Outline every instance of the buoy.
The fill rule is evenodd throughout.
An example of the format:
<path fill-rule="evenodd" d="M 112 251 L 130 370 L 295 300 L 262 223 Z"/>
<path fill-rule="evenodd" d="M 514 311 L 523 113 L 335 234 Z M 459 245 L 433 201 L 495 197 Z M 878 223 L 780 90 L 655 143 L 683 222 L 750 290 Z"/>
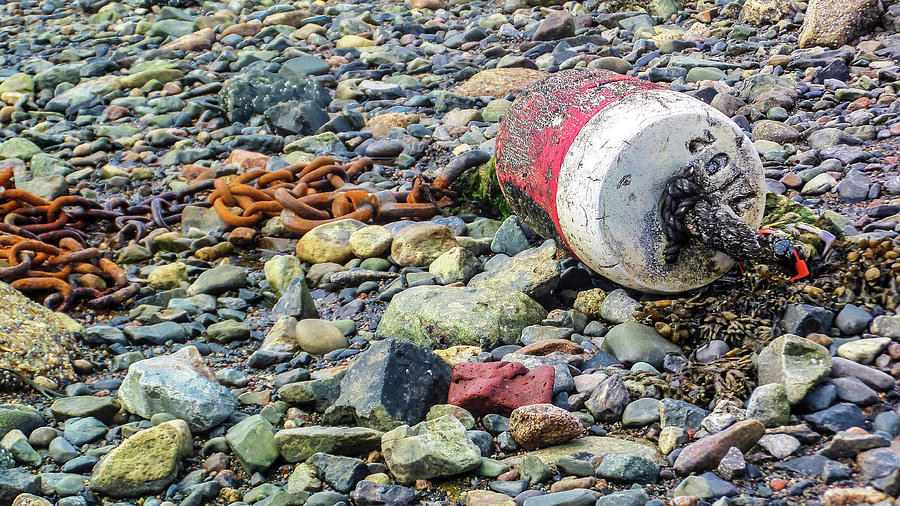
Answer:
<path fill-rule="evenodd" d="M 735 264 L 728 251 L 719 251 L 694 236 L 667 260 L 666 248 L 671 246 L 661 210 L 668 185 L 673 179 L 687 177 L 701 190 L 705 201 L 718 207 L 718 215 L 735 219 L 754 231 L 761 225 L 765 203 L 763 166 L 752 143 L 727 116 L 698 99 L 638 79 L 601 70 L 575 69 L 555 73 L 530 87 L 516 98 L 500 125 L 497 140 L 496 169 L 502 191 L 516 215 L 544 238 L 553 238 L 592 270 L 621 285 L 650 293 L 678 293 L 707 285 L 729 270 Z"/>

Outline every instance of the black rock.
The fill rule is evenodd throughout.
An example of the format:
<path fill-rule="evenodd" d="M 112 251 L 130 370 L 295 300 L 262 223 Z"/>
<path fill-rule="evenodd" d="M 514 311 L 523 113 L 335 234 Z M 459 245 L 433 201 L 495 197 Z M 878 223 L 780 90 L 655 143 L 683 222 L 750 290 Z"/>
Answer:
<path fill-rule="evenodd" d="M 837 390 L 834 384 L 824 384 L 811 391 L 804 397 L 799 406 L 806 411 L 813 412 L 825 410 L 835 401 L 837 394 Z"/>
<path fill-rule="evenodd" d="M 0 470 L 0 504 L 7 505 L 12 503 L 18 495 L 25 493 L 39 495 L 41 494 L 41 481 L 40 476 L 17 468 L 12 469 Z"/>
<path fill-rule="evenodd" d="M 582 367 L 582 370 L 595 369 L 601 369 L 614 366 L 622 365 L 621 362 L 609 353 L 599 349 L 597 352 L 585 361 Z"/>
<path fill-rule="evenodd" d="M 828 333 L 834 317 L 833 313 L 823 308 L 807 304 L 795 304 L 787 307 L 782 324 L 785 332 L 803 337 L 811 333 Z"/>
<path fill-rule="evenodd" d="M 810 455 L 801 457 L 784 462 L 776 463 L 774 468 L 790 471 L 798 474 L 804 477 L 817 477 L 822 476 L 828 466 L 831 466 L 830 474 L 843 468 L 850 472 L 849 467 L 841 463 L 820 455 Z"/>
<path fill-rule="evenodd" d="M 865 418 L 861 410 L 858 406 L 847 403 L 841 403 L 824 410 L 807 415 L 803 418 L 813 425 L 817 430 L 832 433 L 848 429 L 851 427 L 864 427 L 865 423 Z"/>
<path fill-rule="evenodd" d="M 326 413 L 326 419 L 335 422 L 339 420 L 353 421 L 358 425 L 383 430 L 389 430 L 401 424 L 415 424 L 422 421 L 432 405 L 446 402 L 452 367 L 432 352 L 408 342 L 387 339 L 375 343 L 352 362 L 340 384 L 340 396 Z"/>
<path fill-rule="evenodd" d="M 490 457 L 493 453 L 494 450 L 493 445 L 493 438 L 490 433 L 479 430 L 467 430 L 466 433 L 468 437 L 479 449 L 483 457 Z"/>
<path fill-rule="evenodd" d="M 489 414 L 482 417 L 482 424 L 489 433 L 496 435 L 509 430 L 509 426 L 510 422 L 508 418 L 498 414 Z"/>
<path fill-rule="evenodd" d="M 293 358 L 293 353 L 285 352 L 279 352 L 267 350 L 257 350 L 251 355 L 247 361 L 248 366 L 255 369 L 262 369 L 274 364 L 279 363 L 287 362 Z"/>
<path fill-rule="evenodd" d="M 265 114 L 267 122 L 275 132 L 281 135 L 310 135 L 316 133 L 329 119 L 327 112 L 314 101 L 289 101 L 274 105 L 266 110 Z"/>

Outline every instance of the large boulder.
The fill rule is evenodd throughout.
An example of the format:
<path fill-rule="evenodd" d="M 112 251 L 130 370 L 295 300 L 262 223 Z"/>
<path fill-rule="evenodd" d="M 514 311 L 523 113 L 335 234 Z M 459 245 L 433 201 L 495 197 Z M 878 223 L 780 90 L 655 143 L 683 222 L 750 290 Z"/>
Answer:
<path fill-rule="evenodd" d="M 186 421 L 192 431 L 204 432 L 224 421 L 234 412 L 238 403 L 229 389 L 217 383 L 214 376 L 195 347 L 187 346 L 173 354 L 155 357 L 139 361 L 131 365 L 118 391 L 119 400 L 127 411 L 148 419 L 154 414 L 167 413 Z"/>
<path fill-rule="evenodd" d="M 381 447 L 387 466 L 399 483 L 414 483 L 418 479 L 432 479 L 453 476 L 476 468 L 481 462 L 481 453 L 477 446 L 470 440 L 462 423 L 452 415 L 448 414 L 441 417 L 412 426 L 404 425 L 382 435 Z"/>
<path fill-rule="evenodd" d="M 449 345 L 475 345 L 489 350 L 500 344 L 513 344 L 517 342 L 524 328 L 540 322 L 547 313 L 541 306 L 522 292 L 474 288 L 431 286 L 419 286 L 402 291 L 393 297 L 377 329 L 377 334 L 382 337 L 408 340 L 420 345 L 444 344 Z"/>
<path fill-rule="evenodd" d="M 506 291 L 513 290 L 518 290 L 531 297 L 540 298 L 547 296 L 558 284 L 561 271 L 559 263 L 555 258 L 556 248 L 554 241 L 548 239 L 540 247 L 523 251 L 498 265 L 491 270 L 477 275 L 469 281 L 468 286 L 478 288 L 486 288 Z"/>
<path fill-rule="evenodd" d="M 79 325 L 62 313 L 57 313 L 31 301 L 21 293 L 7 284 L 0 281 L 0 306 L 4 307 L 0 314 L 0 334 L 4 349 L 0 356 L 0 367 L 16 371 L 29 378 L 40 375 L 60 380 L 72 381 L 75 377 L 69 357 L 74 348 L 72 331 L 81 330 Z"/>
<path fill-rule="evenodd" d="M 432 405 L 444 403 L 447 397 L 451 372 L 451 367 L 434 353 L 411 343 L 389 339 L 374 343 L 352 362 L 340 384 L 340 394 L 331 408 L 326 411 L 325 418 L 328 423 L 348 422 L 378 430 L 390 430 L 402 424 L 418 423 L 423 419 Z"/>
<path fill-rule="evenodd" d="M 235 122 L 247 122 L 253 115 L 264 114 L 271 106 L 290 101 L 310 101 L 323 108 L 327 107 L 331 100 L 328 91 L 317 81 L 308 77 L 296 76 L 289 80 L 280 75 L 265 71 L 251 71 L 239 74 L 225 82 L 219 94 L 219 102 L 226 110 L 229 120 Z"/>
<path fill-rule="evenodd" d="M 131 436 L 101 459 L 93 469 L 91 480 L 91 490 L 113 497 L 134 497 L 162 492 L 175 480 L 180 468 L 181 461 L 192 454 L 192 443 L 191 434 L 186 423 L 181 420 L 172 420 L 141 431 Z"/>
<path fill-rule="evenodd" d="M 810 340 L 791 334 L 785 334 L 769 343 L 760 353 L 757 360 L 758 380 L 759 385 L 778 383 L 783 385 L 789 402 L 793 405 L 801 401 L 812 388 L 829 375 L 832 365 L 832 360 L 828 349 Z"/>
<path fill-rule="evenodd" d="M 831 0 L 810 0 L 799 36 L 799 44 L 801 48 L 816 46 L 825 46 L 836 48 L 848 43 L 866 33 L 876 25 L 884 9 L 881 0 L 850 0 L 838 2 Z"/>

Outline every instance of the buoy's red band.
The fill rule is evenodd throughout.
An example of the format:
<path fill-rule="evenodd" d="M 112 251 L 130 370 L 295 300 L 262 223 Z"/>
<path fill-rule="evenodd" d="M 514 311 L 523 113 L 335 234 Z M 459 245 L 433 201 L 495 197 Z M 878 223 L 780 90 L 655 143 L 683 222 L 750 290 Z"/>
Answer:
<path fill-rule="evenodd" d="M 584 127 L 600 110 L 630 94 L 647 89 L 660 89 L 657 85 L 631 77 L 604 71 L 587 69 L 576 72 L 556 74 L 536 84 L 522 93 L 501 123 L 497 136 L 497 175 L 502 187 L 513 185 L 521 190 L 546 213 L 558 235 L 568 245 L 560 225 L 556 204 L 559 174 L 564 160 L 574 140 Z"/>

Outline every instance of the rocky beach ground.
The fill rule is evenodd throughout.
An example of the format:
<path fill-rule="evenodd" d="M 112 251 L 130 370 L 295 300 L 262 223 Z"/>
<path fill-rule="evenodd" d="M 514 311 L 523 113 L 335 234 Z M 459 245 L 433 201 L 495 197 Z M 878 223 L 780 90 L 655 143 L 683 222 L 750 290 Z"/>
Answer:
<path fill-rule="evenodd" d="M 0 1 L 0 281 L 0 505 L 350 505 L 464 504 L 468 506 L 894 504 L 900 492 L 900 314 L 900 173 L 898 167 L 900 124 L 900 6 L 893 1 L 673 0 L 322 2 L 257 0 L 205 1 Z M 582 67 L 627 74 L 694 96 L 729 116 L 750 137 L 764 163 L 768 195 L 765 225 L 792 231 L 813 272 L 795 283 L 764 265 L 738 267 L 708 287 L 678 296 L 647 295 L 618 288 L 509 215 L 492 170 L 498 125 L 518 93 L 547 74 Z M 826 245 L 818 228 L 838 237 Z"/>

